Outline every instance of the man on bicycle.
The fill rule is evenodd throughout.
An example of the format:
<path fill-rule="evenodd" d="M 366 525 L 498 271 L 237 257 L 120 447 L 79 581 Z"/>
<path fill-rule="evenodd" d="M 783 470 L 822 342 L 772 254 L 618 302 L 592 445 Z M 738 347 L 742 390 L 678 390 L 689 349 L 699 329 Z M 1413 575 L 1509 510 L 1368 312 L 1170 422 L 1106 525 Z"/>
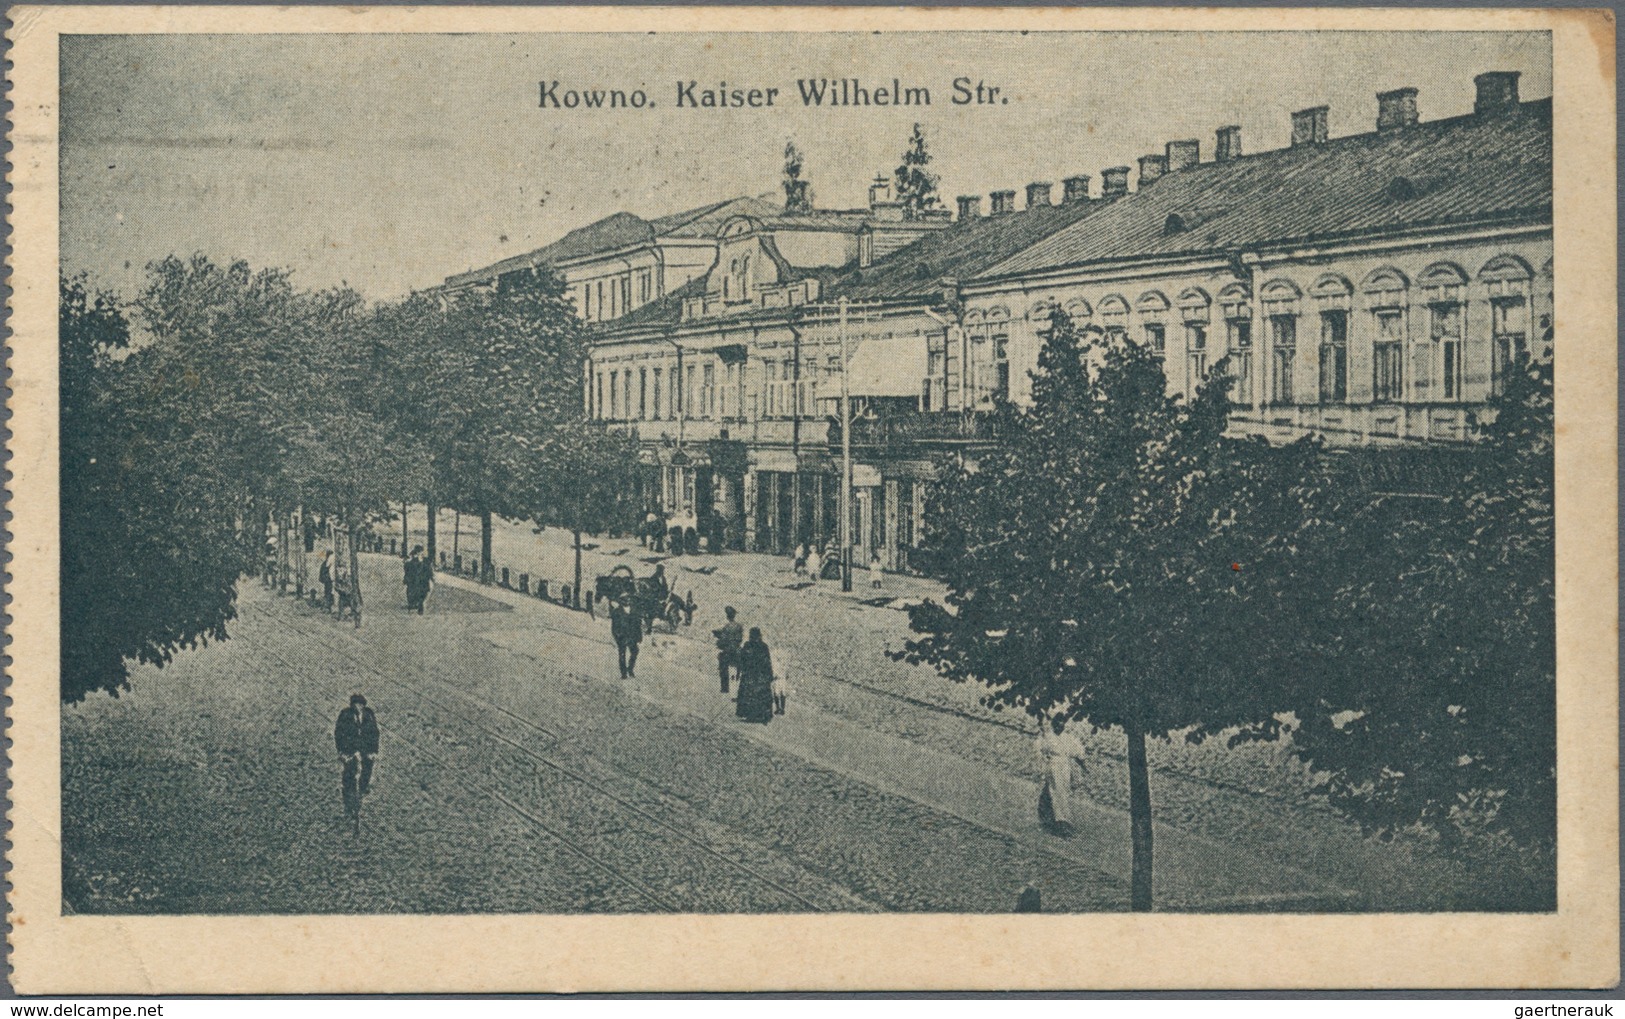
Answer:
<path fill-rule="evenodd" d="M 379 750 L 379 730 L 374 711 L 366 705 L 366 698 L 359 693 L 350 697 L 350 705 L 338 715 L 334 733 L 335 744 L 343 766 L 342 781 L 345 809 L 352 816 L 359 814 L 361 798 L 367 794 L 374 762 Z"/>

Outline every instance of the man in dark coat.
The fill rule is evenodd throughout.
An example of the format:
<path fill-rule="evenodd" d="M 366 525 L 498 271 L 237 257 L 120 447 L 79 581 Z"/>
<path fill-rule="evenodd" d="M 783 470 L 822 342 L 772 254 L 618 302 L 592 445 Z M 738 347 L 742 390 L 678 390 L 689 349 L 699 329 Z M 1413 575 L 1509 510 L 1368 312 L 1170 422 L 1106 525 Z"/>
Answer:
<path fill-rule="evenodd" d="M 344 764 L 342 783 L 346 807 L 358 807 L 360 798 L 368 792 L 374 761 L 379 751 L 379 729 L 374 711 L 366 705 L 366 699 L 361 694 L 354 694 L 350 699 L 349 707 L 340 712 L 335 725 L 334 738 L 337 751 Z"/>
<path fill-rule="evenodd" d="M 612 635 L 616 643 L 621 679 L 635 678 L 635 667 L 643 634 L 642 622 L 630 601 L 624 598 L 617 598 L 611 602 L 610 613 Z"/>
<path fill-rule="evenodd" d="M 415 547 L 405 565 L 403 582 L 406 588 L 408 610 L 423 614 L 426 600 L 433 586 L 433 568 L 424 555 L 424 548 L 420 545 Z"/>
<path fill-rule="evenodd" d="M 334 555 L 332 549 L 326 549 L 323 555 L 318 577 L 323 589 L 323 606 L 330 614 L 334 609 Z"/>
<path fill-rule="evenodd" d="M 738 668 L 738 658 L 743 641 L 744 633 L 742 625 L 736 621 L 736 611 L 734 607 L 728 605 L 724 610 L 727 622 L 721 627 L 713 631 L 718 651 L 718 664 L 721 692 L 725 694 L 730 693 L 730 673 Z"/>

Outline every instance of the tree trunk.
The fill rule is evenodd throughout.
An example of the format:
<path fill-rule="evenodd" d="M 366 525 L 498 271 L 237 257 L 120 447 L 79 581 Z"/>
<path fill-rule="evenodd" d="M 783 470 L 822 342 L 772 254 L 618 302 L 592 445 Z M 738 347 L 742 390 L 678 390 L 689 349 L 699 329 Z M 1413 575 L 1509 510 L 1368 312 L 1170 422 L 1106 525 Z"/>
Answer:
<path fill-rule="evenodd" d="M 580 593 L 582 582 L 582 532 L 577 528 L 573 531 L 574 539 L 574 582 L 572 588 L 572 603 L 574 608 L 580 609 L 581 605 Z"/>
<path fill-rule="evenodd" d="M 1132 862 L 1131 867 L 1131 910 L 1146 913 L 1152 909 L 1153 844 L 1152 812 L 1145 739 L 1145 732 L 1137 726 L 1124 726 L 1128 741 L 1127 752 L 1129 773 Z"/>
<path fill-rule="evenodd" d="M 427 557 L 431 566 L 435 566 L 437 561 L 437 520 L 439 508 L 432 498 L 427 502 L 427 536 L 426 545 Z"/>
<path fill-rule="evenodd" d="M 400 553 L 403 560 L 409 557 L 409 535 L 408 504 L 403 499 L 402 510 L 402 535 Z"/>
<path fill-rule="evenodd" d="M 352 603 L 356 628 L 360 628 L 363 602 L 358 552 L 358 536 L 354 513 L 345 514 L 345 524 L 347 537 Z"/>
<path fill-rule="evenodd" d="M 491 581 L 495 569 L 493 559 L 493 514 L 488 510 L 482 510 L 480 515 L 481 523 L 481 581 L 486 584 Z"/>

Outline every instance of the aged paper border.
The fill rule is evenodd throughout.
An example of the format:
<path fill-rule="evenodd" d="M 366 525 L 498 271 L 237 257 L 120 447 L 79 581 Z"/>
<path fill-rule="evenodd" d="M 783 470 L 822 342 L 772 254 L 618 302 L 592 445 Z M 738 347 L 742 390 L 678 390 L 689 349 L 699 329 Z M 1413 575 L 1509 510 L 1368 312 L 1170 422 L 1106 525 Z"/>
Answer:
<path fill-rule="evenodd" d="M 19 993 L 244 993 L 1209 988 L 1605 987 L 1619 982 L 1616 338 L 1614 21 L 1610 10 L 1109 9 L 433 8 L 23 7 L 12 8 L 13 112 L 12 491 L 12 768 L 10 941 L 13 985 Z M 63 917 L 60 890 L 56 346 L 58 36 L 72 33 L 595 32 L 660 31 L 991 30 L 1545 30 L 1553 37 L 1558 328 L 1565 341 L 1557 368 L 1560 848 L 1558 912 L 1549 915 L 1197 916 L 1192 915 L 723 917 Z"/>

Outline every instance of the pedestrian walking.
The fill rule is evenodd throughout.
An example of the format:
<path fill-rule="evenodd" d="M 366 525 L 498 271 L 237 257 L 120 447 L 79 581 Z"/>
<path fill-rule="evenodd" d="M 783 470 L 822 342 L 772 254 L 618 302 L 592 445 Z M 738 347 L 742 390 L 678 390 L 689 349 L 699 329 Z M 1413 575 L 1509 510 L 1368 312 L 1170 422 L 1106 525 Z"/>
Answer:
<path fill-rule="evenodd" d="M 807 571 L 811 580 L 816 581 L 821 577 L 823 561 L 823 552 L 821 547 L 816 547 L 809 554 L 807 562 Z"/>
<path fill-rule="evenodd" d="M 635 678 L 635 667 L 643 634 L 642 622 L 629 599 L 616 597 L 611 603 L 610 611 L 611 631 L 616 645 L 621 679 Z"/>
<path fill-rule="evenodd" d="M 781 653 L 774 669 L 770 689 L 773 713 L 778 716 L 786 713 L 787 700 L 792 691 L 789 679 L 792 670 L 792 663 Z"/>
<path fill-rule="evenodd" d="M 876 589 L 881 588 L 882 584 L 883 567 L 878 551 L 872 554 L 869 564 L 869 571 L 872 587 Z"/>
<path fill-rule="evenodd" d="M 738 660 L 744 637 L 743 627 L 736 619 L 736 608 L 728 605 L 725 609 L 726 624 L 712 632 L 716 640 L 720 690 L 724 694 L 730 693 L 730 676 L 737 672 L 739 665 Z"/>
<path fill-rule="evenodd" d="M 793 575 L 800 576 L 806 573 L 808 561 L 808 551 L 805 543 L 798 543 L 794 551 L 793 566 Z"/>
<path fill-rule="evenodd" d="M 318 579 L 323 589 L 323 608 L 329 613 L 333 612 L 335 607 L 334 594 L 334 554 L 332 549 L 325 549 L 319 571 Z"/>
<path fill-rule="evenodd" d="M 425 605 L 433 587 L 433 565 L 425 558 L 423 545 L 415 546 L 404 566 L 403 582 L 406 589 L 406 602 L 408 611 L 415 611 L 420 615 L 424 614 Z"/>
<path fill-rule="evenodd" d="M 772 690 L 773 668 L 770 650 L 763 639 L 760 628 L 752 627 L 739 655 L 739 680 L 735 714 L 744 721 L 765 724 L 771 722 L 773 714 Z"/>
<path fill-rule="evenodd" d="M 1039 811 L 1041 822 L 1050 833 L 1063 837 L 1071 837 L 1075 832 L 1070 802 L 1074 762 L 1082 769 L 1085 749 L 1075 735 L 1066 731 L 1066 718 L 1057 712 L 1040 729 L 1037 747 L 1043 766 L 1043 786 L 1040 794 Z"/>

